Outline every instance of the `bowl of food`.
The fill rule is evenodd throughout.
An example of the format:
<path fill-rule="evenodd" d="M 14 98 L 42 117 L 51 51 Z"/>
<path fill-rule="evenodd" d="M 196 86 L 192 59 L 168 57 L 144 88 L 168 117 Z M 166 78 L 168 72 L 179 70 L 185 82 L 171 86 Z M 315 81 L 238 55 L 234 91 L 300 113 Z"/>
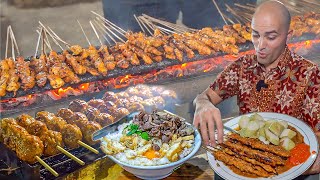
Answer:
<path fill-rule="evenodd" d="M 201 136 L 196 128 L 179 117 L 167 112 L 161 111 L 155 111 L 149 114 L 144 112 L 131 113 L 128 117 L 127 121 L 118 125 L 117 130 L 107 134 L 101 138 L 101 150 L 108 155 L 108 157 L 127 171 L 142 179 L 161 179 L 167 177 L 176 169 L 186 161 L 196 154 L 201 145 Z"/>

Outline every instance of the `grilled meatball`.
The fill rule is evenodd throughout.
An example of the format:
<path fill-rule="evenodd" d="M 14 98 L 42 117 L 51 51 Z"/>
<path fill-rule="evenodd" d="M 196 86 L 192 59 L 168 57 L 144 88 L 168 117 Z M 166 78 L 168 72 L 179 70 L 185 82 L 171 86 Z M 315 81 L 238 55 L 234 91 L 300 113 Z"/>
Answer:
<path fill-rule="evenodd" d="M 115 102 L 116 105 L 119 109 L 120 107 L 127 108 L 129 105 L 130 107 L 130 103 L 129 100 L 125 99 L 119 99 L 119 100 Z"/>
<path fill-rule="evenodd" d="M 83 126 L 84 122 L 88 121 L 88 119 L 85 114 L 79 112 L 75 112 L 74 115 L 74 124 L 76 124 L 81 130 L 82 128 L 82 124 Z"/>
<path fill-rule="evenodd" d="M 82 133 L 79 127 L 75 126 L 71 124 L 67 124 L 61 131 L 61 132 L 65 145 L 70 148 L 75 148 L 79 147 L 78 141 L 81 141 L 82 139 Z"/>
<path fill-rule="evenodd" d="M 134 87 L 130 87 L 126 90 L 127 92 L 130 96 L 139 95 L 140 94 L 138 89 Z"/>
<path fill-rule="evenodd" d="M 114 117 L 107 113 L 100 113 L 97 119 L 97 122 L 103 127 L 108 125 L 114 122 Z"/>
<path fill-rule="evenodd" d="M 97 108 L 105 104 L 103 100 L 101 99 L 91 99 L 88 103 L 88 105 L 93 107 L 96 108 Z"/>
<path fill-rule="evenodd" d="M 129 96 L 130 95 L 126 92 L 118 92 L 120 93 L 116 93 L 116 96 L 119 98 L 128 98 Z"/>
<path fill-rule="evenodd" d="M 101 98 L 105 101 L 116 101 L 118 98 L 115 93 L 111 91 L 107 91 L 103 96 L 103 98 Z"/>
<path fill-rule="evenodd" d="M 97 122 L 91 121 L 81 121 L 84 122 L 83 127 L 86 127 L 82 129 L 81 128 L 83 135 L 83 139 L 84 137 L 85 142 L 91 145 L 95 144 L 96 143 L 98 142 L 92 140 L 92 134 L 96 131 L 100 130 L 102 128 Z"/>
<path fill-rule="evenodd" d="M 65 120 L 60 117 L 57 117 L 52 113 L 45 111 L 41 111 L 37 113 L 36 114 L 36 119 L 43 122 L 47 125 L 48 129 L 56 131 L 59 131 L 67 124 Z"/>
<path fill-rule="evenodd" d="M 60 153 L 58 149 L 57 150 L 57 146 L 63 147 L 64 146 L 62 136 L 60 132 L 52 131 L 53 130 L 48 130 L 48 131 L 40 136 L 41 141 L 42 140 L 44 147 L 44 155 L 47 156 L 51 156 Z"/>
<path fill-rule="evenodd" d="M 129 96 L 128 101 L 131 103 L 144 101 L 142 100 L 144 99 L 138 96 L 135 95 L 130 97 Z"/>
<path fill-rule="evenodd" d="M 67 108 L 62 108 L 58 110 L 57 115 L 57 116 L 62 118 L 70 124 L 74 124 L 74 112 Z"/>
<path fill-rule="evenodd" d="M 141 111 L 145 111 L 145 110 L 144 106 L 140 103 L 136 102 L 133 102 L 133 104 L 132 102 L 128 108 L 129 113 L 130 112 Z"/>
<path fill-rule="evenodd" d="M 116 110 L 114 114 L 115 120 L 119 119 L 120 118 L 129 114 L 131 113 L 127 110 L 129 109 L 123 108 L 119 108 L 117 109 Z"/>
<path fill-rule="evenodd" d="M 47 132 L 48 130 L 47 126 L 42 122 L 38 121 L 37 121 L 31 116 L 27 114 L 20 114 L 16 119 L 17 124 L 18 124 L 24 128 L 26 129 L 29 134 L 34 135 L 40 137 L 41 135 L 42 134 Z"/>
<path fill-rule="evenodd" d="M 88 107 L 84 113 L 87 117 L 89 121 L 96 121 L 96 120 L 98 117 L 100 113 L 101 112 L 97 109 L 93 107 Z"/>
<path fill-rule="evenodd" d="M 88 104 L 85 101 L 77 99 L 75 100 L 70 102 L 69 105 L 69 109 L 74 112 L 83 112 L 88 108 Z"/>

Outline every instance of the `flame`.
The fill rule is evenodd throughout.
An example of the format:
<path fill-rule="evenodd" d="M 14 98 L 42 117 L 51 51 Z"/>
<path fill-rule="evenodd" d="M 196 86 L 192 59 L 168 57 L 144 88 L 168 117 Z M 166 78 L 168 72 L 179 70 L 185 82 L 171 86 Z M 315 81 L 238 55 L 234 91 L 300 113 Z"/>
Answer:
<path fill-rule="evenodd" d="M 78 89 L 83 91 L 87 91 L 89 87 L 90 83 L 84 83 L 80 85 L 79 85 Z"/>

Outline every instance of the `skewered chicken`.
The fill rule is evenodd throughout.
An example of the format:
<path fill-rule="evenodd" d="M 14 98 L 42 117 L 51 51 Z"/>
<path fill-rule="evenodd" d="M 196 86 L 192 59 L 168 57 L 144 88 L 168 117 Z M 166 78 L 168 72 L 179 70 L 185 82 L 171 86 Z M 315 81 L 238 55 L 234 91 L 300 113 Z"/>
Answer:
<path fill-rule="evenodd" d="M 15 66 L 18 72 L 19 72 L 18 75 L 21 81 L 22 88 L 25 90 L 33 88 L 35 85 L 35 73 L 30 67 L 30 61 L 25 61 L 23 57 L 20 56 L 16 58 L 16 62 Z"/>
<path fill-rule="evenodd" d="M 7 63 L 9 67 L 9 72 L 8 70 L 9 75 L 9 79 L 7 83 L 6 91 L 11 92 L 15 93 L 14 94 L 15 97 L 16 95 L 16 93 L 20 87 L 19 78 L 18 74 L 15 68 L 15 64 L 13 59 L 11 58 L 6 59 L 7 61 Z"/>
<path fill-rule="evenodd" d="M 37 84 L 39 87 L 43 87 L 46 83 L 47 81 L 48 71 L 47 64 L 47 60 L 46 55 L 42 54 L 38 60 L 35 56 L 32 60 L 31 63 L 31 67 L 35 70 L 36 76 Z"/>

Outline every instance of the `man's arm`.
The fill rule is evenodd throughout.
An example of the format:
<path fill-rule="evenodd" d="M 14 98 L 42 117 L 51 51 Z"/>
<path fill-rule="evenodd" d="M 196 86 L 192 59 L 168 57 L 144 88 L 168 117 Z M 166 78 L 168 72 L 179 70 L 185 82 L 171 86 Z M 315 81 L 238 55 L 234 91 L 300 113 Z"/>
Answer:
<path fill-rule="evenodd" d="M 209 87 L 205 90 L 205 91 L 198 95 L 193 102 L 194 106 L 196 107 L 195 112 L 193 124 L 196 126 L 194 127 L 200 128 L 200 131 L 205 144 L 215 146 L 216 142 L 215 141 L 215 129 L 217 129 L 218 133 L 218 139 L 219 143 L 222 143 L 223 139 L 223 125 L 221 119 L 221 114 L 219 109 L 214 106 L 222 101 L 222 100 L 218 94 Z"/>

